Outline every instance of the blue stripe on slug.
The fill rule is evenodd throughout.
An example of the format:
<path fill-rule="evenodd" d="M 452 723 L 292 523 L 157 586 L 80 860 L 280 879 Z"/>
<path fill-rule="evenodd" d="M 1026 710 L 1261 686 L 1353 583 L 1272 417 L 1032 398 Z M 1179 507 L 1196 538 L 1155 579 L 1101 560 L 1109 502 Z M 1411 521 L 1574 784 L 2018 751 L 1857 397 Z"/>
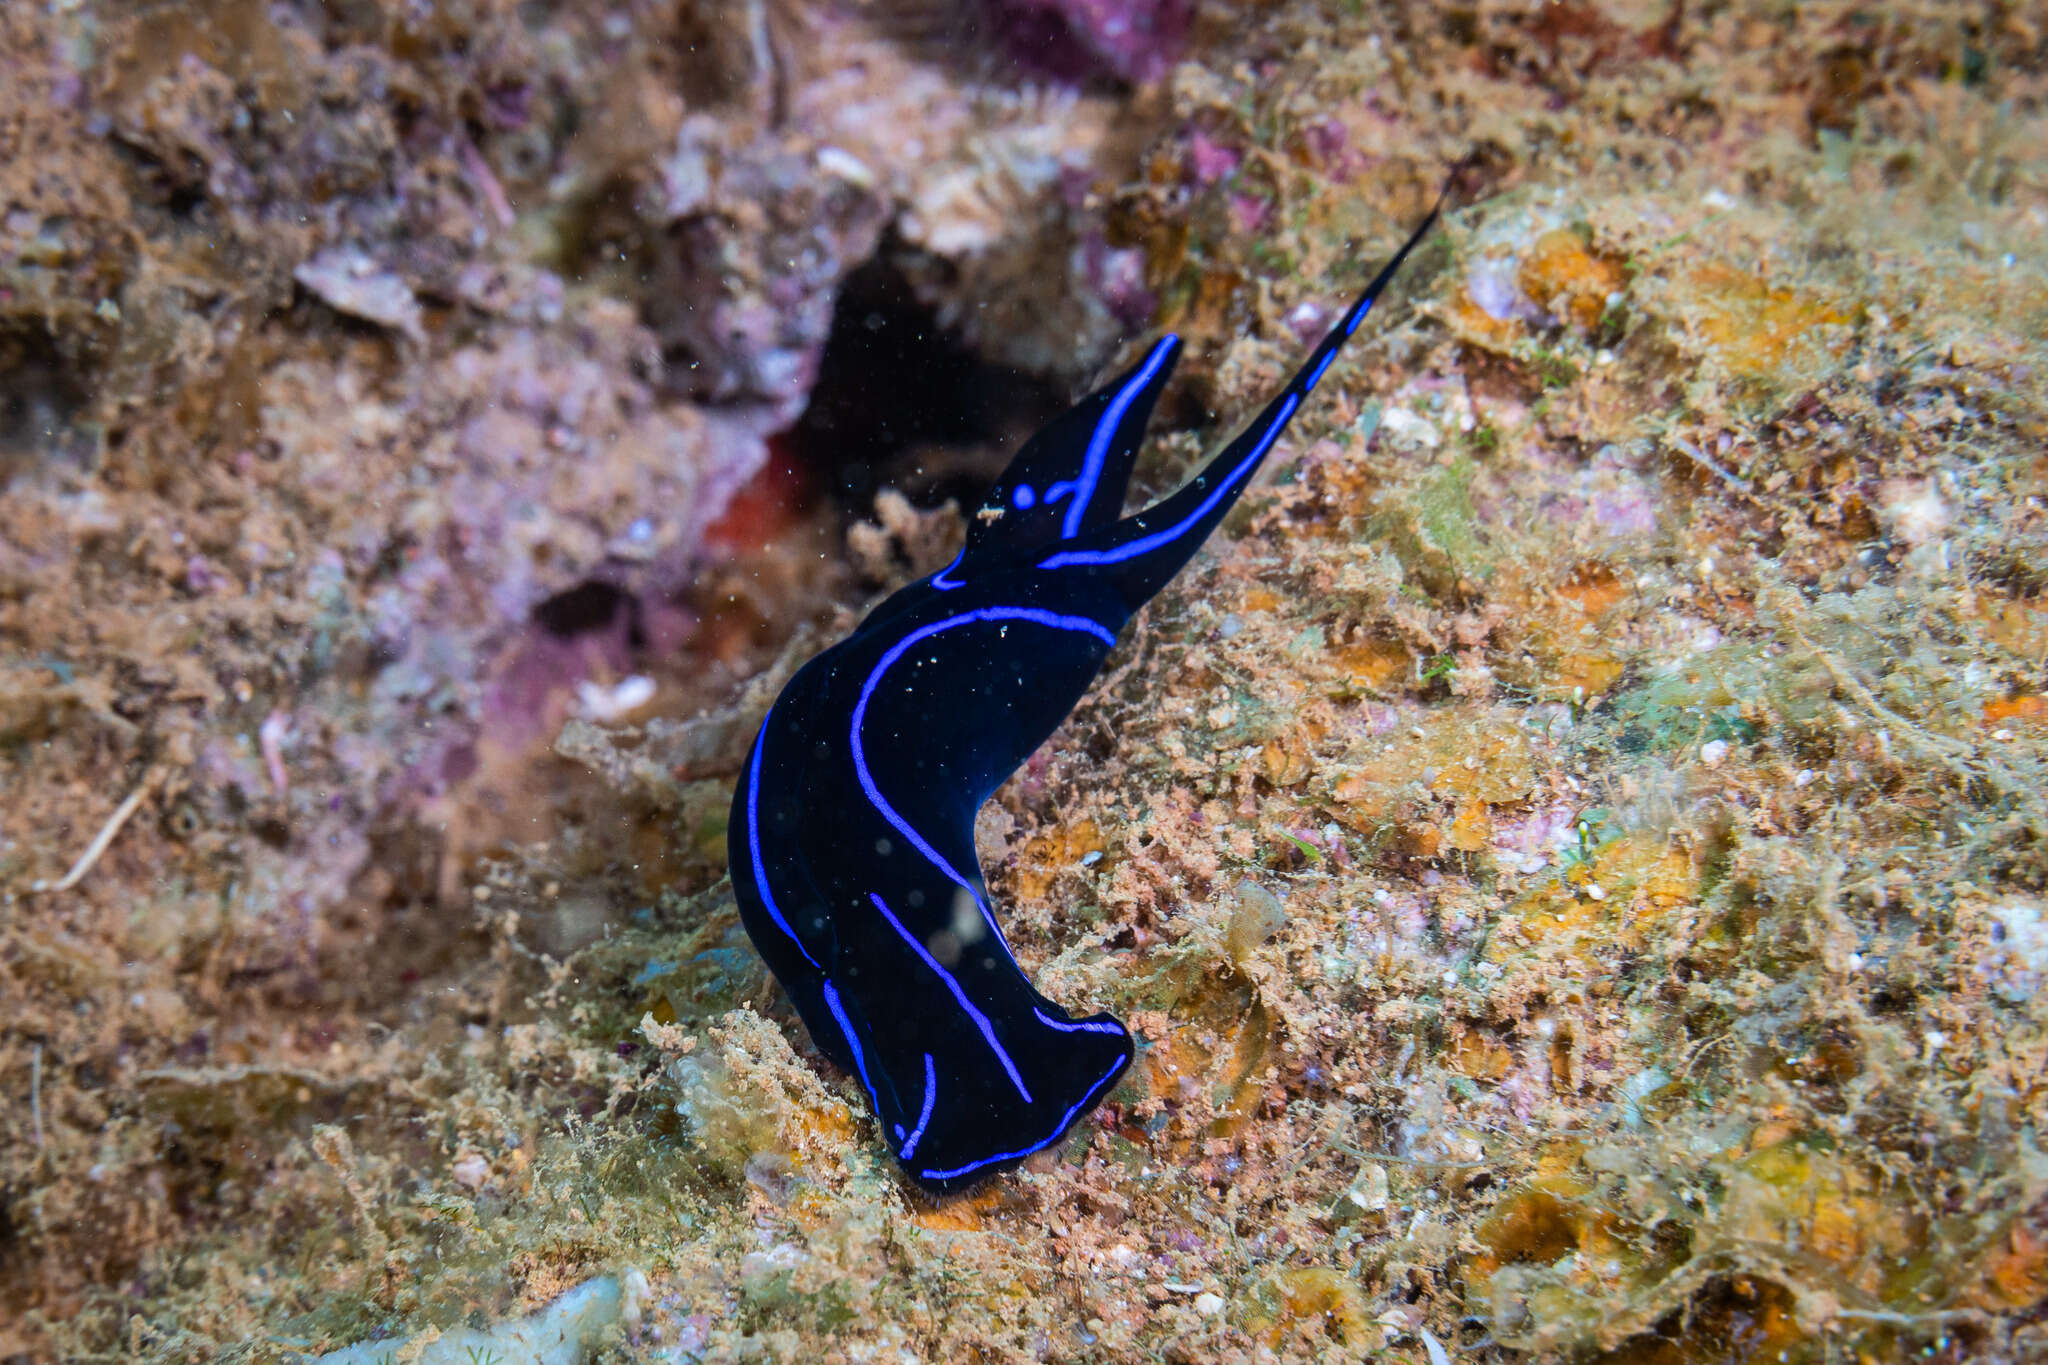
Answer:
<path fill-rule="evenodd" d="M 998 1038 L 991 1020 L 969 997 L 957 978 L 933 956 L 926 946 L 904 926 L 879 895 L 870 893 L 870 901 L 926 966 L 939 977 L 982 1036 L 1027 1105 L 1033 1100 L 1014 1060 Z"/>
<path fill-rule="evenodd" d="M 868 764 L 862 737 L 863 720 L 884 673 L 909 650 L 928 638 L 967 624 L 1011 620 L 1023 621 L 1055 628 L 1090 633 L 1108 647 L 1114 644 L 1115 634 L 1093 619 L 1075 615 L 1064 615 L 1036 608 L 1000 606 L 975 609 L 922 626 L 895 642 L 870 671 L 852 711 L 848 750 L 861 788 L 872 805 L 953 883 L 973 891 L 971 884 L 921 834 L 911 826 L 881 794 Z"/>
<path fill-rule="evenodd" d="M 1318 362 L 1303 386 L 1304 393 L 1311 392 L 1319 382 L 1326 370 L 1336 357 L 1337 351 L 1333 348 Z"/>
<path fill-rule="evenodd" d="M 1254 470 L 1272 444 L 1282 432 L 1300 401 L 1298 395 L 1290 393 L 1284 397 L 1279 411 L 1247 457 L 1234 469 L 1189 513 L 1169 528 L 1106 550 L 1080 550 L 1057 553 L 1040 562 L 1040 569 L 1054 569 L 1077 565 L 1105 565 L 1142 557 L 1181 538 L 1208 516 L 1227 498 L 1234 499 L 1236 486 Z"/>
<path fill-rule="evenodd" d="M 937 1087 L 934 1058 L 928 1051 L 924 1056 L 925 1078 L 922 1107 L 916 1123 L 898 1153 L 898 1159 L 906 1164 L 911 1160 L 931 1118 L 936 1101 Z M 903 1132 L 899 1125 L 896 1130 L 900 1138 Z"/>
<path fill-rule="evenodd" d="M 1107 1072 L 1068 1109 L 1046 1137 L 1023 1148 L 989 1154 L 961 1166 L 948 1169 L 927 1169 L 918 1173 L 926 1180 L 937 1182 L 951 1182 L 995 1165 L 1016 1162 L 1046 1148 L 1063 1137 L 1078 1116 L 1093 1105 L 1108 1087 L 1121 1073 L 1126 1063 L 1120 1062 Z"/>
<path fill-rule="evenodd" d="M 1176 348 L 1177 337 L 1169 333 L 1155 345 L 1141 368 L 1114 396 L 1097 426 L 1086 449 L 1080 476 L 1076 482 L 1073 499 L 1064 515 L 1061 534 L 1063 539 L 1071 539 L 1081 532 L 1083 518 L 1093 498 L 1111 440 L 1121 425 L 1126 411 L 1138 394 L 1148 387 Z"/>
<path fill-rule="evenodd" d="M 757 891 L 766 912 L 776 926 L 814 968 L 819 966 L 781 913 L 770 888 L 760 848 L 758 809 L 761 762 L 767 739 L 767 722 L 764 718 L 763 728 L 754 745 L 746 788 L 747 814 L 745 822 L 749 853 Z"/>
<path fill-rule="evenodd" d="M 863 1049 L 848 1019 L 838 992 L 828 979 L 822 987 L 823 996 L 851 1051 L 859 1076 L 872 1104 L 879 1108 L 879 1104 L 874 1087 L 868 1074 Z"/>

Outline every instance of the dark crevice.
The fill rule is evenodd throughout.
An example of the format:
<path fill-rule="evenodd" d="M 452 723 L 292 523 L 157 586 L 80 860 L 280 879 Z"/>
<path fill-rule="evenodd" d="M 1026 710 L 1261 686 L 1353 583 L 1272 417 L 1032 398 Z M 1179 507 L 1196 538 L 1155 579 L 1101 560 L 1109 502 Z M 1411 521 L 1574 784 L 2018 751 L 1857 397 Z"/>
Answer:
<path fill-rule="evenodd" d="M 951 498 L 968 507 L 977 500 L 1019 442 L 1066 405 L 1064 398 L 1042 379 L 984 360 L 917 298 L 909 279 L 887 247 L 848 276 L 840 291 L 832 326 L 807 410 L 781 442 L 808 481 L 827 490 L 848 517 L 868 516 L 877 491 L 892 487 L 922 506 L 936 506 Z"/>
<path fill-rule="evenodd" d="M 0 327 L 0 488 L 33 460 L 80 453 L 66 448 L 78 444 L 77 420 L 92 399 L 83 366 L 65 355 L 54 338 L 37 328 Z"/>
<path fill-rule="evenodd" d="M 15 1190 L 13 1186 L 0 1186 L 0 1267 L 15 1259 L 21 1247 L 20 1230 L 13 1213 Z"/>
<path fill-rule="evenodd" d="M 534 621 L 550 635 L 566 640 L 611 629 L 624 617 L 627 648 L 637 651 L 644 646 L 639 600 L 632 594 L 612 584 L 596 581 L 588 581 L 555 594 L 534 608 Z"/>

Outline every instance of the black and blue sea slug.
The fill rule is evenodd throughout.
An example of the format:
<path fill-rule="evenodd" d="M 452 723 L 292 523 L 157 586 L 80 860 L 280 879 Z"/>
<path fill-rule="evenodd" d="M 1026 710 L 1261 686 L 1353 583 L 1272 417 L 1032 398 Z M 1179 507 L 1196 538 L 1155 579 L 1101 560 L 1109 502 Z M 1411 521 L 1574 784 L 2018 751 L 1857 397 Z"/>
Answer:
<path fill-rule="evenodd" d="M 893 1153 L 911 1180 L 931 1194 L 954 1193 L 1059 1141 L 1113 1086 L 1134 1057 L 1129 1032 L 1107 1013 L 1078 1018 L 1036 991 L 1013 959 L 991 905 L 973 844 L 977 809 L 1056 729 L 1093 681 L 1127 620 L 1185 565 L 1220 521 L 1434 217 L 1432 212 L 1256 420 L 1181 490 L 1134 516 L 1119 515 L 1145 426 L 1181 348 L 1172 334 L 1154 344 L 1139 364 L 1038 432 L 1013 459 L 971 521 L 964 549 L 949 567 L 888 597 L 847 637 L 796 672 L 767 714 L 736 791 L 729 836 L 732 879 L 745 926 L 825 1055 L 861 1081 Z"/>

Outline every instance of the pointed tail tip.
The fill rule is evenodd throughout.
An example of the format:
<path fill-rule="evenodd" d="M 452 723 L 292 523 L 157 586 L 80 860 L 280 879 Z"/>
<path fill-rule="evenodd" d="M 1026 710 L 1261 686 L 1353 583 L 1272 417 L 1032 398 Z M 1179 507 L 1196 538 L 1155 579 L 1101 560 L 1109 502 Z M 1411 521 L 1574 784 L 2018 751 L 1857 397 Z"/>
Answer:
<path fill-rule="evenodd" d="M 1445 172 L 1429 208 L 1396 253 L 1393 264 L 1397 265 L 1417 246 L 1440 221 L 1445 213 L 1457 207 L 1454 197 L 1475 166 L 1476 153 L 1468 153 Z"/>
<path fill-rule="evenodd" d="M 1433 222 L 1445 213 L 1466 206 L 1484 196 L 1486 187 L 1500 178 L 1498 170 L 1490 168 L 1486 149 L 1472 146 L 1445 171 L 1425 223 Z"/>

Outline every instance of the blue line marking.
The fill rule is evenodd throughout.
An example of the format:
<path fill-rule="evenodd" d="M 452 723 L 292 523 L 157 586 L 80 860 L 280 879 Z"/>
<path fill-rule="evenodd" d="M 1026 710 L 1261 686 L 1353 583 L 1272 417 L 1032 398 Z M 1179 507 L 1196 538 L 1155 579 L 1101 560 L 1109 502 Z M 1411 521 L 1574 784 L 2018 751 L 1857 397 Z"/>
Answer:
<path fill-rule="evenodd" d="M 1121 1059 L 1068 1110 L 1050 1135 L 1041 1141 L 1016 1151 L 997 1154 L 974 1161 L 959 1167 L 945 1170 L 927 1169 L 918 1173 L 924 1178 L 934 1180 L 950 1180 L 994 1164 L 1026 1157 L 1051 1145 L 1063 1136 L 1078 1114 L 1091 1105 L 1100 1093 L 1123 1069 L 1124 1063 Z"/>
<path fill-rule="evenodd" d="M 991 1020 L 971 1001 L 958 981 L 893 914 L 878 894 L 870 893 L 869 899 L 926 965 L 941 978 L 962 1008 L 974 1022 L 1026 1103 L 1032 1103 L 1032 1097 L 1014 1061 L 996 1037 Z"/>
<path fill-rule="evenodd" d="M 1035 1005 L 1032 1010 L 1041 1023 L 1056 1030 L 1069 1033 L 1082 1032 L 1093 1032 L 1121 1038 L 1126 1036 L 1124 1028 L 1114 1023 L 1085 1021 L 1063 1022 L 1054 1019 Z"/>
<path fill-rule="evenodd" d="M 1347 316 L 1343 328 L 1343 334 L 1347 341 L 1376 301 L 1376 295 L 1368 295 L 1357 302 Z"/>
<path fill-rule="evenodd" d="M 1076 483 L 1075 495 L 1065 514 L 1062 527 L 1062 539 L 1070 539 L 1079 533 L 1082 521 L 1099 480 L 1108 445 L 1129 406 L 1154 377 L 1177 340 L 1175 334 L 1167 334 L 1155 346 L 1141 370 L 1115 395 L 1095 429 L 1085 453 L 1082 471 Z"/>
<path fill-rule="evenodd" d="M 874 807 L 928 859 L 941 873 L 982 902 L 970 882 L 951 866 L 882 796 L 867 764 L 861 736 L 866 711 L 883 674 L 906 652 L 934 634 L 968 623 L 1007 620 L 1016 620 L 1093 635 L 1113 648 L 1116 635 L 1094 619 L 1076 615 L 1064 615 L 1041 609 L 1017 606 L 980 608 L 920 627 L 900 640 L 881 657 L 863 685 L 851 719 L 850 752 L 860 785 Z M 994 931 L 994 922 L 983 905 L 984 916 Z M 1004 940 L 996 930 L 997 943 Z"/>
<path fill-rule="evenodd" d="M 899 1159 L 906 1162 L 911 1159 L 935 1109 L 936 1085 L 935 1066 L 932 1054 L 924 1053 L 925 1088 L 921 1111 L 915 1127 L 899 1151 Z M 898 1136 L 903 1137 L 900 1125 L 896 1128 Z"/>
<path fill-rule="evenodd" d="M 1115 563 L 1145 554 L 1177 539 L 1202 520 L 1230 491 L 1232 487 L 1252 471 L 1281 433 L 1300 401 L 1300 395 L 1289 392 L 1271 425 L 1250 454 L 1202 502 L 1194 512 L 1173 527 L 1108 550 L 1063 552 L 1052 555 L 1038 564 L 1039 569 L 1052 569 L 1075 565 L 1095 565 Z"/>
<path fill-rule="evenodd" d="M 768 727 L 765 717 L 754 750 L 750 767 L 747 811 L 748 841 L 756 884 L 764 905 L 777 927 L 797 946 L 807 962 L 822 974 L 824 969 L 810 953 L 783 916 L 770 891 L 760 847 L 758 809 L 760 768 Z"/>
<path fill-rule="evenodd" d="M 1334 347 L 1318 363 L 1302 388 L 1305 395 L 1312 391 L 1336 356 L 1338 351 Z"/>
<path fill-rule="evenodd" d="M 964 546 L 952 562 L 929 580 L 934 589 L 944 591 L 953 590 L 965 585 L 959 581 L 945 582 L 946 576 L 958 568 L 964 557 L 966 550 Z"/>
<path fill-rule="evenodd" d="M 842 1005 L 838 992 L 828 979 L 823 986 L 823 994 L 830 1010 L 840 1027 L 852 1051 L 858 1073 L 869 1096 L 873 1108 L 879 1113 L 879 1102 L 868 1074 L 863 1051 Z"/>

